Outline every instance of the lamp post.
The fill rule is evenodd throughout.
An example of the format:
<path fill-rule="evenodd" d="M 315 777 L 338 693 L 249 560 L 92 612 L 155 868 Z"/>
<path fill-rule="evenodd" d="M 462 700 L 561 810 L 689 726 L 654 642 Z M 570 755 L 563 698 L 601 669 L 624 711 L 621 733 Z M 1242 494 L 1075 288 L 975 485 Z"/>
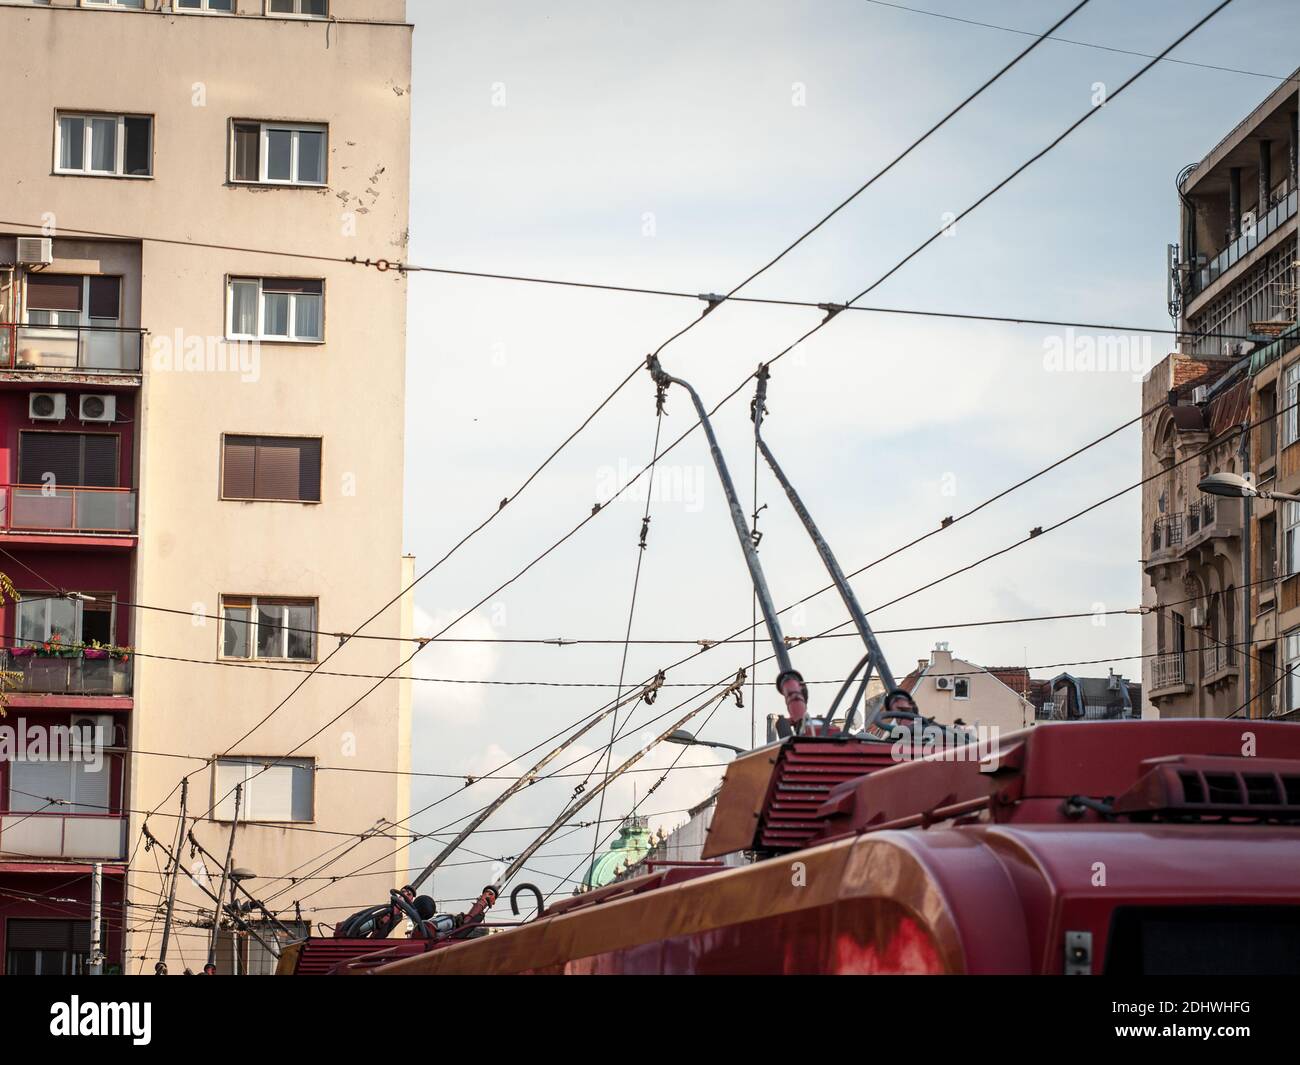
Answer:
<path fill-rule="evenodd" d="M 1255 497 L 1266 501 L 1300 503 L 1300 496 L 1293 494 L 1260 489 L 1244 476 L 1228 472 L 1209 474 L 1198 483 L 1199 490 L 1207 494 L 1229 498 L 1239 498 L 1243 500 L 1244 519 L 1243 526 L 1243 571 L 1241 585 L 1243 600 L 1243 635 L 1246 652 L 1243 675 L 1245 692 L 1244 704 L 1248 709 L 1248 715 L 1253 716 L 1251 705 L 1252 701 L 1250 659 L 1250 649 L 1253 644 L 1250 611 L 1250 576 L 1249 569 L 1252 507 L 1251 502 Z M 1243 459 L 1246 457 L 1243 440 Z"/>
<path fill-rule="evenodd" d="M 685 746 L 701 746 L 729 750 L 738 754 L 746 753 L 743 748 L 722 742 L 701 740 L 685 729 L 679 729 L 664 738 L 669 742 Z"/>

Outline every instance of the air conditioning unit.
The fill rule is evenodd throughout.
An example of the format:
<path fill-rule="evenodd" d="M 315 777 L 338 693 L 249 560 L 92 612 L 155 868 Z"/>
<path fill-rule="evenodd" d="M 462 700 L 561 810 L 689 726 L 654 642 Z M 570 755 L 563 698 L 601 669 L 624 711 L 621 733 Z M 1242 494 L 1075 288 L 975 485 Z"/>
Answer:
<path fill-rule="evenodd" d="M 109 394 L 84 394 L 79 397 L 79 418 L 82 423 L 113 423 L 116 418 L 116 396 Z"/>
<path fill-rule="evenodd" d="M 53 263 L 53 242 L 51 237 L 18 237 L 16 242 L 17 260 L 20 265 L 49 265 Z"/>
<path fill-rule="evenodd" d="M 105 747 L 114 745 L 114 716 L 110 714 L 77 715 L 72 719 L 71 728 L 85 748 L 94 745 Z"/>
<path fill-rule="evenodd" d="M 1196 606 L 1191 609 L 1190 616 L 1190 621 L 1191 627 L 1199 629 L 1205 627 L 1206 623 L 1206 611 L 1204 607 Z"/>
<path fill-rule="evenodd" d="M 1193 393 L 1193 403 L 1199 405 L 1207 402 L 1209 389 L 1208 386 L 1202 385 L 1194 388 Z"/>
<path fill-rule="evenodd" d="M 935 678 L 935 687 L 939 690 L 952 690 L 954 686 L 953 678 L 948 676 L 940 676 Z"/>
<path fill-rule="evenodd" d="M 29 418 L 34 421 L 61 421 L 66 417 L 67 407 L 67 399 L 66 394 L 58 393 L 43 393 L 37 392 L 29 395 Z"/>

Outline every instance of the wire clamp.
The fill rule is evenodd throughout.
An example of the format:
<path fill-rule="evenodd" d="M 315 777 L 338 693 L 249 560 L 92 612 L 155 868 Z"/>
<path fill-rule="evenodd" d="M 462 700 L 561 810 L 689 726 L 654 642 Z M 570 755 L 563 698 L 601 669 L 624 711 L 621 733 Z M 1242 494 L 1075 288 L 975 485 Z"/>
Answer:
<path fill-rule="evenodd" d="M 651 519 L 649 515 L 645 515 L 643 519 L 640 535 L 639 544 L 639 548 L 644 551 L 647 547 L 647 540 Z"/>
<path fill-rule="evenodd" d="M 826 312 L 822 324 L 824 324 L 843 311 L 847 308 L 847 304 L 829 303 L 818 303 L 817 308 Z"/>
<path fill-rule="evenodd" d="M 696 298 L 702 301 L 705 301 L 708 305 L 702 313 L 701 317 L 706 316 L 729 297 L 716 293 L 701 293 Z"/>

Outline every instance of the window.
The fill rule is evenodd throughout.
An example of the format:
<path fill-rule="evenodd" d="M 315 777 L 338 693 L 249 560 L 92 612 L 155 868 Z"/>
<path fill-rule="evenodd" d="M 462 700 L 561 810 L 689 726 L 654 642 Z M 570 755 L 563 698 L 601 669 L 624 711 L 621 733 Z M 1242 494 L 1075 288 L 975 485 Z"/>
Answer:
<path fill-rule="evenodd" d="M 323 340 L 323 281 L 317 280 L 283 278 L 230 278 L 228 285 L 228 312 L 227 335 L 234 339 L 246 339 L 319 342 Z"/>
<path fill-rule="evenodd" d="M 311 822 L 314 818 L 314 760 L 310 758 L 235 757 L 218 759 L 214 771 L 214 819 L 228 821 L 234 817 L 234 788 L 243 783 L 239 815 L 239 821 L 294 822 Z"/>
<path fill-rule="evenodd" d="M 116 7 L 143 9 L 144 5 L 144 0 L 82 0 L 83 6 Z"/>
<path fill-rule="evenodd" d="M 235 121 L 232 125 L 233 140 L 231 155 L 234 182 L 320 186 L 326 183 L 327 126 Z"/>
<path fill-rule="evenodd" d="M 267 0 L 266 13 L 271 14 L 291 15 L 300 17 L 321 18 L 328 18 L 328 0 Z"/>
<path fill-rule="evenodd" d="M 1285 447 L 1296 442 L 1300 437 L 1300 413 L 1297 409 L 1297 403 L 1300 399 L 1300 361 L 1286 368 L 1283 377 L 1283 404 L 1285 411 L 1282 417 L 1282 446 Z"/>
<path fill-rule="evenodd" d="M 315 655 L 316 605 L 315 601 L 278 598 L 222 596 L 222 656 L 227 658 L 313 660 Z"/>
<path fill-rule="evenodd" d="M 321 438 L 266 437 L 225 435 L 223 441 L 222 497 L 226 499 L 319 502 L 321 474 Z"/>
<path fill-rule="evenodd" d="M 1275 456 L 1277 448 L 1277 428 L 1276 421 L 1277 403 L 1275 386 L 1271 385 L 1259 391 L 1257 418 L 1259 437 L 1259 462 L 1266 463 Z"/>
<path fill-rule="evenodd" d="M 9 918 L 6 923 L 6 975 L 83 975 L 88 967 L 91 942 L 90 921 Z"/>
<path fill-rule="evenodd" d="M 957 677 L 954 682 L 954 698 L 965 700 L 970 698 L 970 682 L 968 678 Z"/>
<path fill-rule="evenodd" d="M 19 433 L 19 484 L 56 488 L 69 486 L 92 487 L 118 487 L 118 434 L 24 431 Z"/>
<path fill-rule="evenodd" d="M 139 115 L 61 113 L 56 118 L 56 172 L 72 174 L 147 177 L 152 175 L 152 117 Z"/>
<path fill-rule="evenodd" d="M 48 592 L 30 591 L 21 593 L 23 598 L 16 604 L 16 636 L 19 646 L 33 646 L 57 637 L 63 644 L 79 644 L 97 641 L 103 644 L 113 644 L 114 622 L 114 597 L 112 593 L 96 595 L 93 602 L 51 596 Z"/>
<path fill-rule="evenodd" d="M 1282 576 L 1288 576 L 1300 572 L 1300 520 L 1300 504 L 1286 501 L 1283 505 L 1283 535 Z"/>
<path fill-rule="evenodd" d="M 29 325 L 63 329 L 74 329 L 80 326 L 111 328 L 118 326 L 121 310 L 121 277 L 107 275 L 69 275 L 46 273 L 34 273 L 26 276 L 26 321 Z"/>
<path fill-rule="evenodd" d="M 1279 709 L 1279 713 L 1286 713 L 1300 708 L 1300 630 L 1286 635 L 1284 641 L 1285 666 L 1286 672 L 1284 687 L 1284 705 Z"/>
<path fill-rule="evenodd" d="M 110 812 L 110 759 L 102 758 L 95 761 L 80 758 L 59 760 L 15 758 L 9 765 L 9 785 L 8 808 L 11 813 L 38 813 L 102 815 Z M 56 805 L 49 804 L 51 799 L 62 800 Z"/>
<path fill-rule="evenodd" d="M 1258 526 L 1259 561 L 1256 577 L 1260 582 L 1267 582 L 1275 576 L 1277 544 L 1276 537 L 1276 516 L 1270 515 L 1260 519 Z M 1261 595 L 1271 595 L 1271 585 L 1260 589 Z"/>
<path fill-rule="evenodd" d="M 174 7 L 180 10 L 189 10 L 233 13 L 233 0 L 174 0 Z"/>

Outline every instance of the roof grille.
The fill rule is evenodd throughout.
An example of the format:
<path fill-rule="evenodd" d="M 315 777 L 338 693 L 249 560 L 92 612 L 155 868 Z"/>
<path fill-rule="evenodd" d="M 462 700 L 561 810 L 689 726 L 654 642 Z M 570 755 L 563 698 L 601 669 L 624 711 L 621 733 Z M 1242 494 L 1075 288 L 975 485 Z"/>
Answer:
<path fill-rule="evenodd" d="M 1114 801 L 1114 813 L 1140 819 L 1188 820 L 1208 817 L 1276 821 L 1300 821 L 1300 777 L 1295 760 L 1226 757 L 1220 756 L 1181 756 L 1167 759 L 1153 759 L 1144 763 L 1146 771 L 1129 790 Z"/>

